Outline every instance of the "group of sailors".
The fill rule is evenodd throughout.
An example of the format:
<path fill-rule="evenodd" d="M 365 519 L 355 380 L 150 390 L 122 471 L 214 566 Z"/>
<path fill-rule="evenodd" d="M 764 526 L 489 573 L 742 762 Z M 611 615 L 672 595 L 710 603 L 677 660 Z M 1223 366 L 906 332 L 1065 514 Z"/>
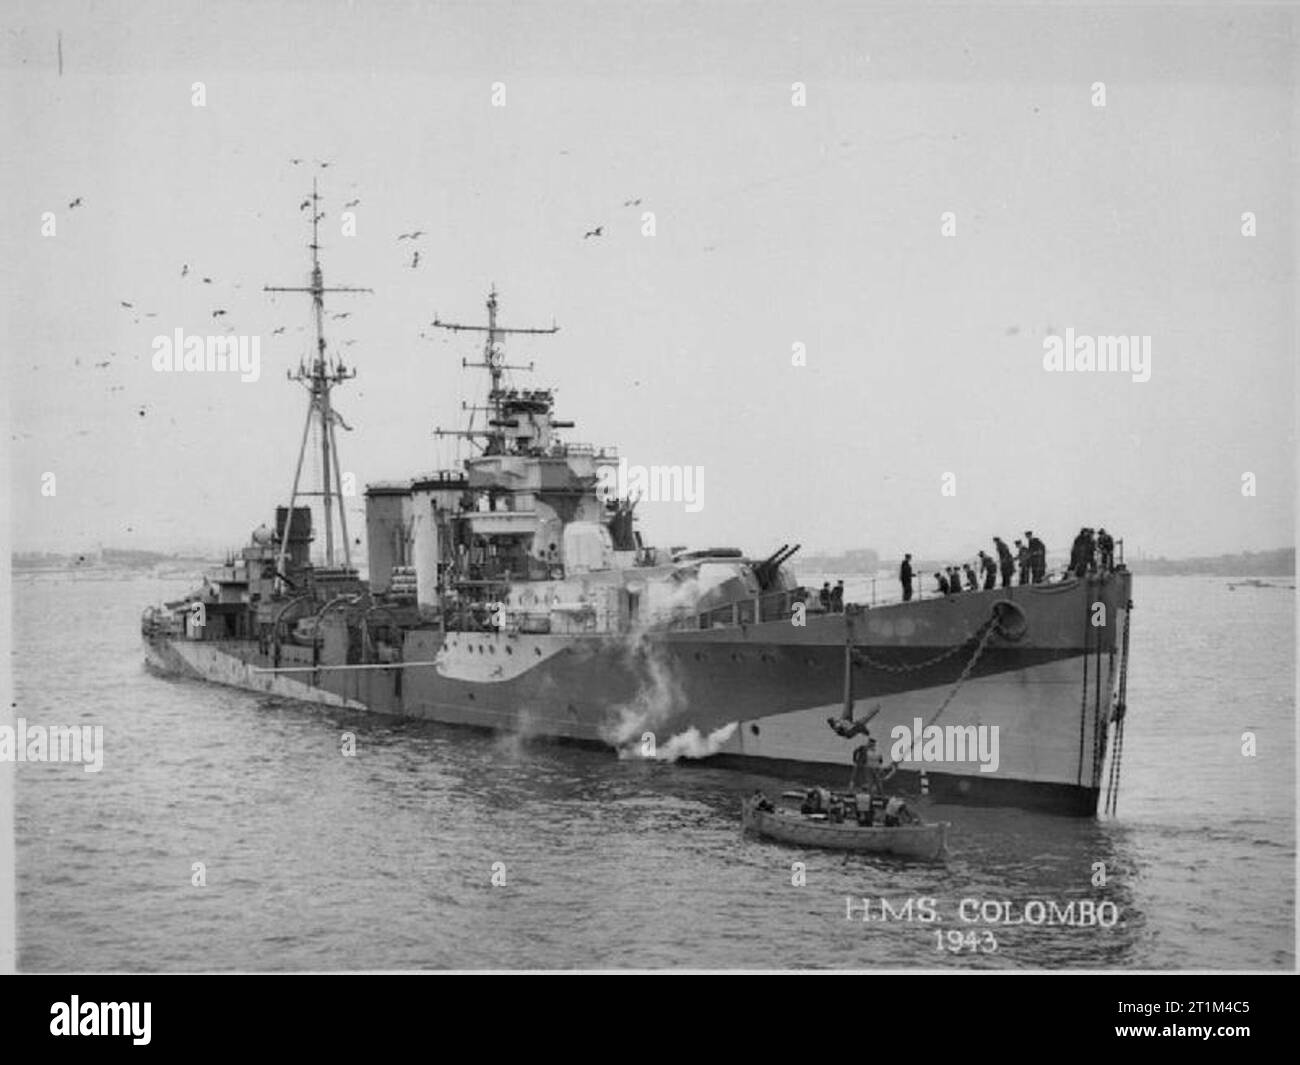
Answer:
<path fill-rule="evenodd" d="M 970 563 L 950 566 L 934 573 L 936 591 L 946 596 L 966 591 L 994 590 L 1000 576 L 1002 588 L 1010 588 L 1017 578 L 1020 585 L 1043 583 L 1048 580 L 1045 543 L 1031 531 L 1026 531 L 1023 539 L 1014 540 L 1014 550 L 1000 537 L 993 537 L 997 559 L 984 551 L 979 552 L 977 573 Z M 1096 530 L 1084 527 L 1075 539 L 1067 573 L 1082 577 L 1092 573 L 1109 571 L 1114 568 L 1114 539 L 1103 527 Z M 913 593 L 915 574 L 910 553 L 904 556 L 899 572 L 903 601 L 911 601 Z"/>
<path fill-rule="evenodd" d="M 1079 577 L 1099 571 L 1108 572 L 1114 568 L 1114 539 L 1103 527 L 1095 530 L 1084 526 L 1075 538 L 1072 547 L 1069 571 Z"/>
<path fill-rule="evenodd" d="M 874 796 L 866 792 L 843 794 L 835 793 L 824 787 L 816 787 L 806 790 L 799 812 L 805 816 L 823 816 L 833 824 L 852 820 L 862 827 L 897 827 L 918 823 L 920 819 L 899 796 Z M 759 794 L 758 810 L 775 810 L 774 804 Z"/>
<path fill-rule="evenodd" d="M 828 581 L 824 583 L 818 595 L 823 612 L 839 613 L 844 611 L 844 583 L 841 578 L 833 588 Z"/>
<path fill-rule="evenodd" d="M 850 819 L 865 827 L 875 827 L 879 818 L 887 828 L 919 822 L 919 818 L 898 795 L 887 795 L 883 785 L 895 772 L 896 764 L 885 765 L 874 738 L 869 738 L 853 752 L 854 766 L 847 794 L 837 794 L 823 787 L 809 788 L 804 796 L 800 811 L 804 816 L 825 815 L 830 821 L 838 823 Z M 759 793 L 759 810 L 771 810 L 775 807 Z"/>

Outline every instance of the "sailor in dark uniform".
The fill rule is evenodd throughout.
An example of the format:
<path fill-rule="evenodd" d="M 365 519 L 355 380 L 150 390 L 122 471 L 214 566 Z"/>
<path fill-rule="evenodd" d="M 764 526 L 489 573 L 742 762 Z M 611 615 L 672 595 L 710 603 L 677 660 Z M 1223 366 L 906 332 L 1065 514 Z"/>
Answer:
<path fill-rule="evenodd" d="M 902 587 L 902 595 L 904 603 L 911 600 L 912 596 L 912 590 L 913 572 L 911 564 L 911 553 L 905 555 L 900 567 L 899 576 Z"/>
<path fill-rule="evenodd" d="M 1011 586 L 1015 568 L 1015 560 L 1010 550 L 1000 537 L 994 537 L 994 542 L 998 553 L 1003 589 Z"/>
<path fill-rule="evenodd" d="M 1019 572 L 1019 579 L 1018 584 L 1023 585 L 1029 583 L 1030 570 L 1029 551 L 1027 547 L 1020 539 L 1015 540 L 1016 554 L 1016 560 Z"/>
<path fill-rule="evenodd" d="M 1029 558 L 1030 583 L 1041 583 L 1045 577 L 1045 545 L 1028 529 L 1025 533 L 1025 543 Z"/>
<path fill-rule="evenodd" d="M 995 588 L 997 576 L 997 568 L 992 558 L 985 551 L 980 551 L 979 555 L 981 568 L 984 578 L 983 590 L 991 590 Z"/>
<path fill-rule="evenodd" d="M 1100 554 L 1100 565 L 1103 572 L 1111 571 L 1114 566 L 1114 540 L 1103 527 L 1098 530 L 1097 539 L 1097 544 Z"/>
<path fill-rule="evenodd" d="M 937 589 L 940 594 L 947 595 L 949 591 L 948 582 L 945 576 L 939 572 L 935 572 L 934 576 L 937 582 Z"/>
<path fill-rule="evenodd" d="M 962 592 L 962 584 L 960 571 L 956 566 L 947 567 L 949 594 L 956 594 Z"/>
<path fill-rule="evenodd" d="M 967 589 L 973 592 L 979 590 L 979 583 L 973 568 L 968 564 L 964 564 L 964 573 L 967 584 Z"/>
<path fill-rule="evenodd" d="M 1092 538 L 1092 531 L 1085 526 L 1080 531 L 1077 541 L 1077 557 L 1074 568 L 1075 574 L 1080 578 L 1084 578 L 1092 567 L 1095 554 L 1095 542 Z"/>

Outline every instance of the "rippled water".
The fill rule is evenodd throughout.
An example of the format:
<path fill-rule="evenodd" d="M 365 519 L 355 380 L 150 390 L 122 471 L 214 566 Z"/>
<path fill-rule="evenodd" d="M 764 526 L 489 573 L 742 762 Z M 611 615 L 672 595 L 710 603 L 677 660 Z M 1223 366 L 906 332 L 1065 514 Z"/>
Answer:
<path fill-rule="evenodd" d="M 931 806 L 926 814 L 953 822 L 950 861 L 940 867 L 792 849 L 740 837 L 738 801 L 758 786 L 777 793 L 791 782 L 700 767 L 620 761 L 610 754 L 276 701 L 213 686 L 159 679 L 143 671 L 137 633 L 139 609 L 185 587 L 146 580 L 89 580 L 18 577 L 14 583 L 16 712 L 31 722 L 105 725 L 105 766 L 97 775 L 67 764 L 20 764 L 16 788 L 19 966 L 31 970 L 266 970 L 458 967 L 937 967 L 1292 968 L 1294 964 L 1294 597 L 1285 589 L 1229 589 L 1221 579 L 1153 578 L 1137 580 L 1130 704 L 1118 819 L 1083 820 L 1013 811 Z M 1121 916 L 1112 929 L 961 922 L 962 899 L 1012 901 L 1014 918 L 1028 901 L 1111 900 Z M 913 919 L 863 922 L 861 898 L 887 899 L 897 913 L 908 899 L 932 898 L 942 924 Z M 938 949 L 936 930 L 993 933 L 997 952 L 954 954 Z M 357 757 L 340 756 L 341 734 L 356 734 Z M 1257 757 L 1241 756 L 1241 734 L 1257 735 Z M 192 886 L 194 862 L 205 864 L 206 886 Z M 792 885 L 794 862 L 806 865 L 806 884 Z M 1092 885 L 1096 862 L 1106 863 L 1107 883 Z M 504 863 L 505 886 L 492 886 L 494 863 Z"/>

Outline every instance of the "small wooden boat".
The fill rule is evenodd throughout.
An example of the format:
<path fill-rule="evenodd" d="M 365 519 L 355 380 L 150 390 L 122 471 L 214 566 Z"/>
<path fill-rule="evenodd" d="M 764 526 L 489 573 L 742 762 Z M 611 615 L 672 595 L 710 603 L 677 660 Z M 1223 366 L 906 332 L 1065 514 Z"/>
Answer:
<path fill-rule="evenodd" d="M 922 823 L 894 826 L 861 826 L 853 821 L 834 822 L 821 815 L 804 815 L 795 810 L 774 808 L 769 810 L 761 808 L 762 797 L 757 795 L 744 800 L 742 811 L 743 830 L 775 841 L 794 845 L 870 853 L 880 853 L 925 860 L 937 860 L 945 854 L 948 822 Z"/>

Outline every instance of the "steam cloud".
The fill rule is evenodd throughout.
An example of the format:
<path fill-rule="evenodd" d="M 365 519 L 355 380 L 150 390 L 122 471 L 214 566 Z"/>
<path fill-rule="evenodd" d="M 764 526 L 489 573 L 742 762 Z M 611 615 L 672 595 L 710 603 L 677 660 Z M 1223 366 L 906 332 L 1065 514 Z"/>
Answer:
<path fill-rule="evenodd" d="M 716 753 L 738 728 L 738 722 L 731 722 L 703 736 L 698 729 L 692 726 L 684 732 L 672 737 L 665 743 L 656 747 L 652 758 L 657 761 L 674 762 L 682 758 L 691 759 L 704 758 Z M 618 749 L 620 759 L 642 758 L 640 743 L 634 742 Z"/>

